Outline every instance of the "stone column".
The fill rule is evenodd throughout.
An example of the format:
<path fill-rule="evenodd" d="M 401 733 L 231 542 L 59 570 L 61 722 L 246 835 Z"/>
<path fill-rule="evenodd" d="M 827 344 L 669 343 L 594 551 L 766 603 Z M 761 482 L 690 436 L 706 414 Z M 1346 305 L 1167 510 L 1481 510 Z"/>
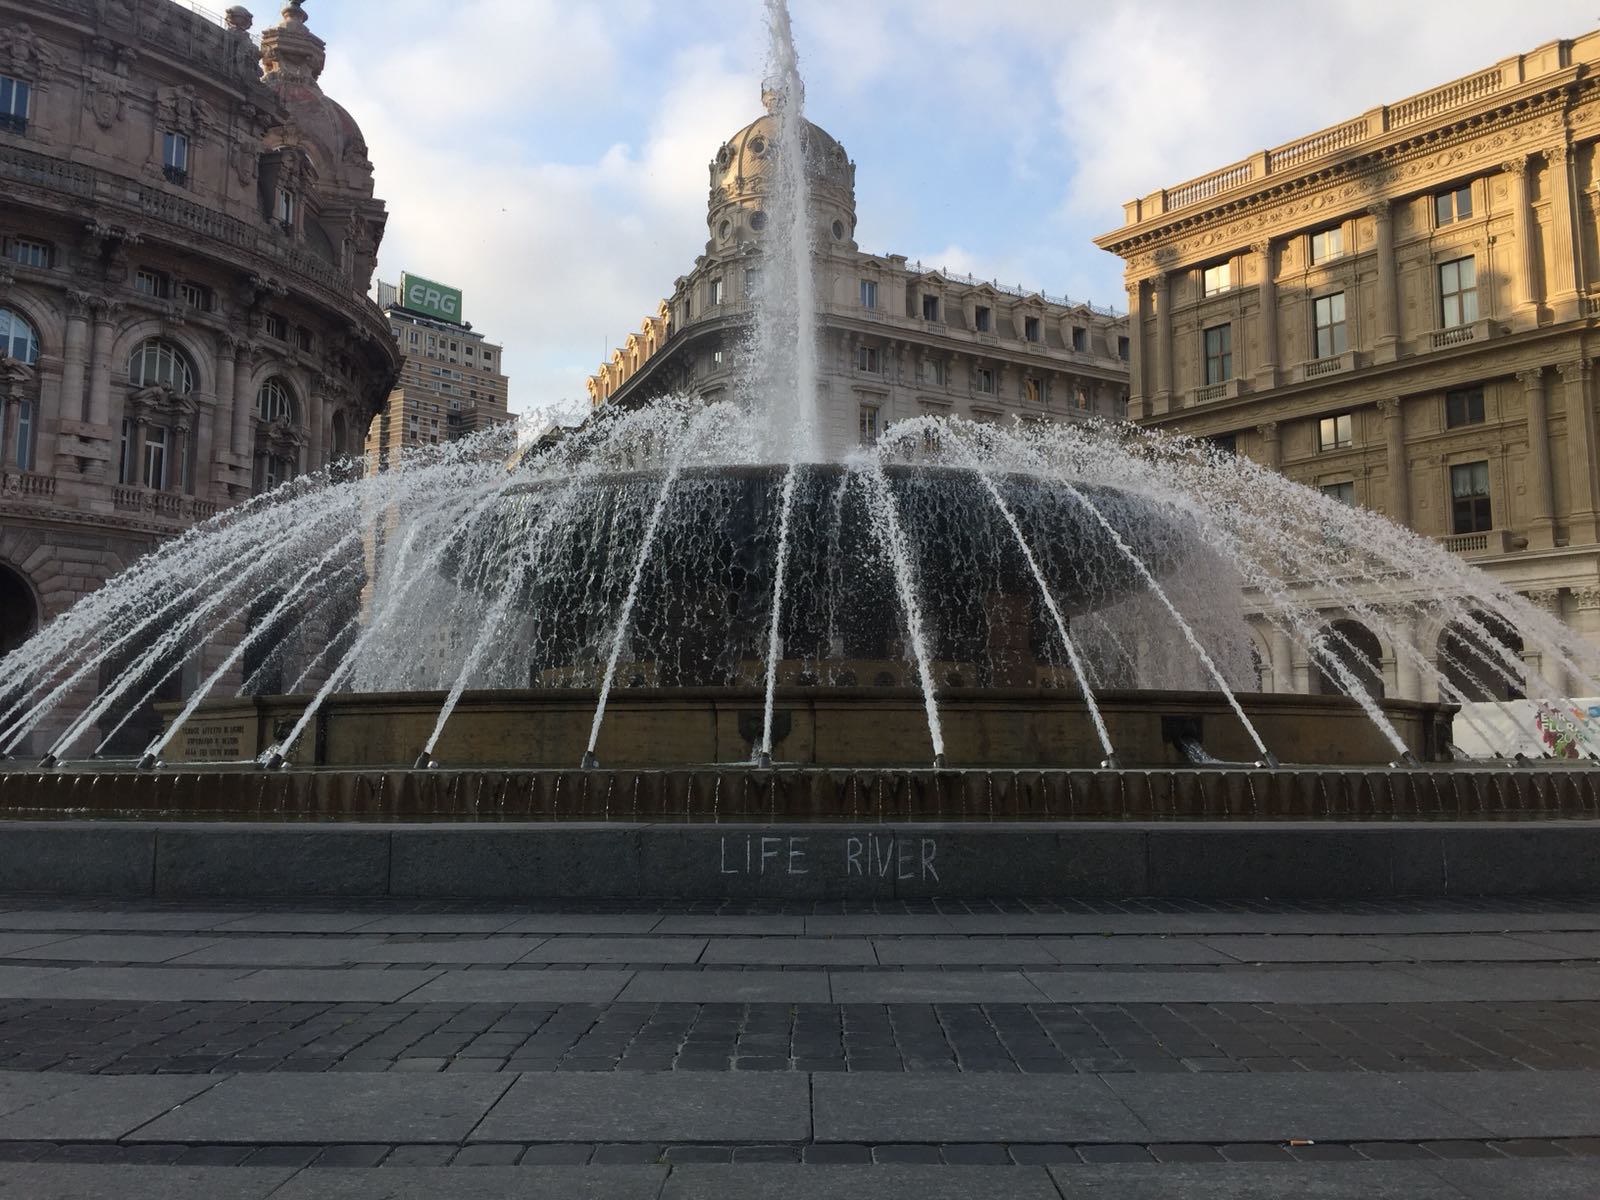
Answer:
<path fill-rule="evenodd" d="M 1395 645 L 1395 698 L 1409 700 L 1422 700 L 1421 674 L 1419 665 L 1407 652 L 1407 647 L 1414 647 L 1416 638 L 1414 617 L 1401 613 L 1391 623 L 1392 635 Z"/>
<path fill-rule="evenodd" d="M 133 418 L 129 453 L 130 467 L 128 486 L 146 487 L 145 472 L 145 460 L 146 420 L 142 415 Z"/>
<path fill-rule="evenodd" d="M 1524 387 L 1529 454 L 1526 478 L 1529 512 L 1528 538 L 1530 549 L 1548 549 L 1554 546 L 1554 506 L 1548 422 L 1548 405 L 1543 384 L 1543 368 L 1534 368 L 1518 372 L 1517 377 Z"/>
<path fill-rule="evenodd" d="M 1145 376 L 1143 356 L 1143 328 L 1146 315 L 1145 300 L 1146 288 L 1143 280 L 1135 281 L 1129 289 L 1129 416 L 1135 419 L 1143 417 L 1146 413 L 1147 399 L 1145 389 Z"/>
<path fill-rule="evenodd" d="M 187 472 L 185 468 L 185 461 L 190 441 L 190 426 L 186 423 L 178 423 L 171 427 L 171 435 L 168 440 L 167 457 L 168 455 L 166 489 L 181 494 L 187 490 Z"/>
<path fill-rule="evenodd" d="M 1530 699 L 1544 699 L 1567 694 L 1566 670 L 1557 661 L 1545 662 L 1543 653 L 1535 648 L 1525 648 L 1521 655 L 1524 665 L 1524 688 Z M 1533 606 L 1542 610 L 1560 622 L 1561 616 L 1561 601 L 1559 589 L 1541 589 L 1524 593 L 1525 597 Z"/>
<path fill-rule="evenodd" d="M 1262 440 L 1262 464 L 1276 470 L 1281 467 L 1281 432 L 1278 422 L 1270 421 L 1257 426 L 1257 432 Z"/>
<path fill-rule="evenodd" d="M 63 364 L 61 390 L 61 412 L 64 419 L 87 420 L 89 415 L 88 395 L 85 386 L 87 357 L 89 294 L 76 290 L 68 290 L 67 295 L 67 312 L 63 348 Z"/>
<path fill-rule="evenodd" d="M 1394 361 L 1398 355 L 1398 302 L 1392 207 L 1388 200 L 1378 200 L 1367 209 L 1375 219 L 1376 233 L 1375 246 L 1378 274 L 1377 319 L 1377 336 L 1374 347 L 1374 360 L 1380 362 Z"/>
<path fill-rule="evenodd" d="M 1596 431 L 1590 391 L 1591 365 L 1586 359 L 1558 365 L 1564 384 L 1564 400 L 1566 408 L 1570 511 L 1568 523 L 1568 544 L 1572 546 L 1586 545 L 1597 541 L 1597 502 Z"/>
<path fill-rule="evenodd" d="M 232 452 L 242 466 L 248 469 L 253 450 L 253 397 L 250 391 L 251 368 L 256 347 L 250 342 L 239 342 L 236 347 L 232 403 Z"/>
<path fill-rule="evenodd" d="M 215 392 L 215 409 L 213 442 L 215 455 L 220 456 L 232 452 L 234 391 L 235 387 L 236 357 L 239 340 L 231 334 L 218 334 L 216 361 L 217 378 Z"/>
<path fill-rule="evenodd" d="M 1571 157 L 1570 147 L 1563 145 L 1545 151 L 1548 166 L 1547 177 L 1551 216 L 1549 267 L 1550 271 L 1547 283 L 1547 297 L 1557 322 L 1575 318 L 1578 314 L 1578 288 L 1574 201 L 1570 171 Z"/>
<path fill-rule="evenodd" d="M 1172 407 L 1174 358 L 1172 310 L 1172 272 L 1164 271 L 1155 278 L 1155 298 L 1158 305 L 1157 364 L 1156 392 L 1152 412 L 1158 415 L 1168 412 Z"/>
<path fill-rule="evenodd" d="M 87 424 L 94 427 L 95 434 L 113 455 L 118 442 L 117 431 L 111 428 L 111 412 L 110 359 L 117 303 L 99 299 L 92 307 L 93 331 L 89 360 Z M 89 478 L 104 481 L 115 473 L 109 470 L 109 460 L 93 460 L 85 473 Z"/>
<path fill-rule="evenodd" d="M 1252 244 L 1252 249 L 1259 255 L 1261 280 L 1259 287 L 1260 321 L 1259 329 L 1261 361 L 1257 369 L 1257 386 L 1263 390 L 1276 387 L 1279 356 L 1277 296 L 1273 247 L 1269 239 Z"/>
<path fill-rule="evenodd" d="M 1573 610 L 1568 623 L 1592 646 L 1600 646 L 1600 587 L 1582 587 L 1572 589 Z M 1581 683 L 1575 678 L 1569 678 L 1563 691 L 1570 696 L 1583 689 Z"/>
<path fill-rule="evenodd" d="M 309 430 L 309 436 L 307 446 L 307 460 L 303 467 L 306 472 L 314 472 L 321 469 L 326 465 L 324 448 L 324 403 L 320 391 L 314 389 L 307 399 L 307 419 Z"/>
<path fill-rule="evenodd" d="M 1528 184 L 1528 156 L 1520 155 L 1500 165 L 1510 185 L 1514 240 L 1516 244 L 1518 273 L 1513 282 L 1513 317 L 1516 324 L 1531 326 L 1537 323 L 1539 264 L 1538 248 L 1534 236 Z"/>
<path fill-rule="evenodd" d="M 1386 467 L 1388 475 L 1388 515 L 1391 520 L 1410 527 L 1409 483 L 1402 407 L 1399 398 L 1390 398 L 1377 402 L 1384 419 L 1386 458 Z"/>
<path fill-rule="evenodd" d="M 1294 681 L 1295 679 L 1292 660 L 1293 644 L 1287 632 L 1280 629 L 1275 628 L 1271 630 L 1270 639 L 1272 661 L 1271 666 L 1271 675 L 1272 687 L 1275 692 L 1286 693 L 1295 691 Z"/>
<path fill-rule="evenodd" d="M 11 467 L 16 463 L 15 452 L 15 434 L 12 427 L 18 412 L 18 402 L 13 401 L 8 392 L 0 391 L 0 469 Z"/>

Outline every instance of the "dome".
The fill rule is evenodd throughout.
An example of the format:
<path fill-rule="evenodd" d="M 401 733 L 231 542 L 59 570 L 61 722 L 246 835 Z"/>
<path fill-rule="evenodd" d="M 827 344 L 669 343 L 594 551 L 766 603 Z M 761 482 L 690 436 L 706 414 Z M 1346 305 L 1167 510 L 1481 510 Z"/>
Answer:
<path fill-rule="evenodd" d="M 288 113 L 295 139 L 311 158 L 322 189 L 351 190 L 372 195 L 372 168 L 363 134 L 349 112 L 323 92 L 318 82 L 325 60 L 325 43 L 306 28 L 306 14 L 299 0 L 291 0 L 282 11 L 282 23 L 262 32 L 261 49 L 265 83 L 277 94 Z"/>
<path fill-rule="evenodd" d="M 708 221 L 718 242 L 725 240 L 735 224 L 729 209 L 761 210 L 768 187 L 769 174 L 777 170 L 777 157 L 782 151 L 782 123 L 772 94 L 764 93 L 768 111 L 724 141 L 710 164 L 710 199 Z M 817 124 L 805 120 L 803 138 L 814 218 L 821 227 L 853 232 L 855 222 L 854 167 L 841 143 Z M 750 227 L 759 232 L 759 222 Z"/>

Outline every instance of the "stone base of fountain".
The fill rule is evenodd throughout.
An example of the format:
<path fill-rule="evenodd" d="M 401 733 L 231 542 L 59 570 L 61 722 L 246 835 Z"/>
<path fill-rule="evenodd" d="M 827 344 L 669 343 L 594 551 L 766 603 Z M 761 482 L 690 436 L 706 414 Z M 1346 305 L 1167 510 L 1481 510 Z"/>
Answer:
<path fill-rule="evenodd" d="M 923 697 L 912 688 L 793 687 L 779 689 L 774 705 L 773 761 L 780 766 L 847 768 L 913 768 L 932 762 Z M 595 753 L 606 768 L 653 769 L 751 763 L 762 731 L 762 698 L 743 688 L 622 689 L 612 693 Z M 953 688 L 939 694 L 947 766 L 955 768 L 1089 768 L 1105 758 L 1083 698 L 1074 692 L 1036 688 Z M 596 699 L 592 690 L 537 689 L 465 693 L 432 754 L 436 764 L 451 768 L 573 768 L 583 761 Z M 1097 697 L 1120 767 L 1193 766 L 1196 751 L 1221 762 L 1250 763 L 1259 755 L 1224 696 L 1198 692 L 1102 692 Z M 444 697 L 436 692 L 333 694 L 289 757 L 296 767 L 412 767 L 431 733 Z M 1388 764 L 1400 755 L 1355 702 L 1341 697 L 1251 693 L 1239 697 L 1248 717 L 1279 762 L 1333 766 Z M 305 710 L 305 695 L 206 702 L 186 722 L 165 753 L 171 766 L 255 758 L 274 744 Z M 1389 700 L 1382 706 L 1413 757 L 1423 763 L 1447 761 L 1453 706 Z"/>

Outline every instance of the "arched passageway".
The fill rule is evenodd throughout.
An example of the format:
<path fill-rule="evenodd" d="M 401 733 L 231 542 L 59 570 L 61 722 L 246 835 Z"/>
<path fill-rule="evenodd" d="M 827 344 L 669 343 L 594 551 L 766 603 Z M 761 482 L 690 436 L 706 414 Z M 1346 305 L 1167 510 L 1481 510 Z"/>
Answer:
<path fill-rule="evenodd" d="M 1377 699 L 1383 698 L 1382 648 L 1377 635 L 1359 622 L 1346 619 L 1336 621 L 1331 625 L 1327 642 L 1328 652 L 1367 693 Z M 1311 667 L 1312 692 L 1321 695 L 1348 695 L 1351 690 L 1333 666 L 1320 658 L 1314 658 Z"/>

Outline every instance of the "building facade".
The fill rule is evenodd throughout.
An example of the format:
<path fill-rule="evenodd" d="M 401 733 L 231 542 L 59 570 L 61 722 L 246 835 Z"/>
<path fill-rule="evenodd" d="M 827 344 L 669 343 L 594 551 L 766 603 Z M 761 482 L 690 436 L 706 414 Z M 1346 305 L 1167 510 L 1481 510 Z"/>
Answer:
<path fill-rule="evenodd" d="M 503 346 L 490 342 L 461 318 L 461 293 L 444 289 L 455 302 L 449 307 L 430 302 L 431 291 L 418 292 L 416 301 L 407 303 L 413 287 L 405 286 L 409 277 L 403 277 L 401 287 L 379 281 L 378 302 L 403 357 L 398 380 L 367 432 L 366 449 L 370 469 L 385 470 L 400 463 L 405 451 L 457 440 L 487 428 L 508 424 L 514 420 L 508 409 L 508 379 L 504 371 Z"/>
<path fill-rule="evenodd" d="M 1057 421 L 1125 415 L 1129 345 L 1125 321 L 1110 310 L 911 264 L 905 256 L 864 253 L 855 242 L 855 166 L 836 139 L 808 122 L 807 156 L 818 317 L 821 443 L 829 454 L 875 438 L 893 421 L 921 415 Z M 673 293 L 624 340 L 586 385 L 592 404 L 638 404 L 667 393 L 693 394 L 707 401 L 736 398 L 748 368 L 749 338 L 759 292 L 768 187 L 780 127 L 769 98 L 769 112 L 724 142 L 710 164 L 709 239 L 690 272 L 676 280 Z"/>
<path fill-rule="evenodd" d="M 172 0 L 0 0 L 0 543 L 0 651 L 5 650 L 160 542 L 231 504 L 362 447 L 368 421 L 381 405 L 399 364 L 389 327 L 367 294 L 386 217 L 359 128 L 317 85 L 325 53 L 297 0 L 254 43 L 249 12 L 236 6 L 222 24 Z"/>
<path fill-rule="evenodd" d="M 1126 204 L 1122 227 L 1095 240 L 1125 260 L 1132 342 L 1129 416 L 1147 425 L 1217 441 L 1344 502 L 1367 506 L 1444 544 L 1600 643 L 1600 467 L 1596 461 L 1596 355 L 1600 350 L 1600 153 L 1600 33 L 1553 43 Z M 1354 632 L 1391 697 L 1437 699 L 1376 635 Z M 1269 688 L 1304 691 L 1318 687 L 1315 669 L 1278 640 L 1262 638 Z M 1418 643 L 1435 655 L 1448 630 L 1420 630 Z M 1541 690 L 1567 686 L 1547 674 Z"/>

